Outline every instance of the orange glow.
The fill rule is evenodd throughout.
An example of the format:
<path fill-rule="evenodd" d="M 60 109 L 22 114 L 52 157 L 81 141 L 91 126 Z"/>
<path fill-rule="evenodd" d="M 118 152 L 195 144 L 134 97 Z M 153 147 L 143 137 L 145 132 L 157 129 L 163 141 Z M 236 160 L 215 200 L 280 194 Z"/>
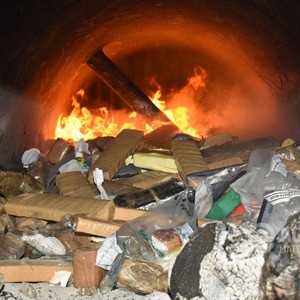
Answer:
<path fill-rule="evenodd" d="M 81 138 L 85 140 L 96 138 L 98 136 L 116 136 L 122 130 L 126 128 L 143 130 L 146 134 L 161 126 L 159 122 L 154 120 L 151 124 L 147 123 L 144 118 L 135 112 L 129 112 L 125 109 L 119 110 L 108 110 L 106 106 L 93 111 L 88 110 L 86 107 L 81 107 L 75 96 L 72 99 L 73 109 L 69 116 L 64 117 L 61 113 L 59 117 L 55 133 L 55 138 L 61 137 L 66 140 L 73 141 L 77 141 Z M 204 95 L 207 81 L 207 75 L 204 69 L 197 67 L 194 70 L 194 76 L 190 77 L 186 86 L 171 95 L 167 101 L 161 100 L 161 88 L 159 87 L 155 94 L 149 97 L 158 108 L 179 128 L 181 132 L 196 137 L 206 136 L 210 126 L 203 127 L 199 121 L 200 116 L 197 109 L 198 105 L 195 100 Z M 82 98 L 84 94 L 84 91 L 80 90 L 76 94 Z"/>

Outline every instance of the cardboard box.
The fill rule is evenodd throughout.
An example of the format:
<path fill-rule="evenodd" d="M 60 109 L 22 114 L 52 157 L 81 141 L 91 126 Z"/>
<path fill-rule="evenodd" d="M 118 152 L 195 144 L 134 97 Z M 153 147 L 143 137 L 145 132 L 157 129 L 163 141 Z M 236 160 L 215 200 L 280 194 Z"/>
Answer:
<path fill-rule="evenodd" d="M 179 173 L 184 180 L 187 175 L 203 171 L 208 170 L 206 163 L 200 151 L 200 150 L 195 141 L 191 140 L 172 140 L 172 152 L 175 158 L 175 160 Z"/>
<path fill-rule="evenodd" d="M 79 171 L 76 171 L 72 172 L 68 172 L 56 175 L 56 184 L 60 194 L 68 196 L 80 197 L 95 198 L 99 193 L 96 188 L 95 185 L 91 185 L 87 180 L 85 176 Z"/>
<path fill-rule="evenodd" d="M 36 194 L 22 194 L 12 199 L 4 205 L 7 214 L 16 216 L 41 219 L 55 221 L 59 221 L 66 215 L 84 214 L 98 219 L 107 220 L 112 219 L 114 212 L 114 205 L 112 201 L 108 201 L 89 198 L 74 197 L 51 194 L 46 194 L 42 195 Z"/>
<path fill-rule="evenodd" d="M 113 218 L 114 220 L 118 220 L 129 221 L 141 216 L 147 213 L 147 211 L 143 210 L 129 208 L 119 207 L 115 207 L 114 217 Z"/>
<path fill-rule="evenodd" d="M 229 133 L 222 133 L 224 134 L 220 134 L 212 136 L 211 136 L 205 139 L 205 141 L 203 147 L 204 148 L 220 145 L 227 143 L 233 143 L 233 138 L 231 134 Z"/>
<path fill-rule="evenodd" d="M 140 145 L 143 141 L 143 131 L 128 129 L 124 129 L 107 147 L 91 167 L 88 173 L 88 179 L 90 183 L 93 183 L 93 172 L 97 167 L 103 171 L 104 177 L 107 180 L 111 180 L 114 175 L 117 171 L 122 165 L 125 161 L 127 157 L 135 151 Z"/>
<path fill-rule="evenodd" d="M 217 169 L 225 167 L 227 167 L 235 165 L 242 164 L 243 162 L 243 161 L 239 156 L 236 156 L 232 157 L 218 161 L 208 164 L 207 165 L 209 170 Z"/>
<path fill-rule="evenodd" d="M 80 215 L 76 216 L 75 217 L 75 231 L 78 232 L 90 234 L 96 236 L 107 237 L 111 235 L 117 231 L 124 223 L 124 221 L 104 221 L 95 219 Z"/>
<path fill-rule="evenodd" d="M 60 271 L 68 271 L 73 273 L 73 265 L 71 261 L 70 262 L 62 260 L 48 260 L 31 259 L 27 260 L 18 260 L 0 261 L 0 274 L 3 274 L 4 278 L 4 282 L 48 282 L 53 277 L 55 272 Z"/>
<path fill-rule="evenodd" d="M 157 184 L 170 180 L 171 178 L 175 178 L 180 179 L 180 177 L 178 173 L 174 174 L 158 171 L 152 171 L 152 170 L 137 175 L 129 178 L 116 179 L 115 182 L 117 183 L 121 183 L 131 185 L 138 188 L 144 189 L 148 189 Z"/>

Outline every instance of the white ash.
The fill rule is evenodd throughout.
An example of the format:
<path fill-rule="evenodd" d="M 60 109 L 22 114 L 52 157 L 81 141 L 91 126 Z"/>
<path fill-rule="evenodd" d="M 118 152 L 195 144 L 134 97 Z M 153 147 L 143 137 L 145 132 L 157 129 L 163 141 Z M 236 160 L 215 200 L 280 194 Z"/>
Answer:
<path fill-rule="evenodd" d="M 238 225 L 231 223 L 225 224 L 219 221 L 216 226 L 216 231 L 215 244 L 213 250 L 205 256 L 200 266 L 200 290 L 203 295 L 202 299 L 218 300 L 219 299 L 257 299 L 259 288 L 259 280 L 264 260 L 264 255 L 268 247 L 268 237 L 261 232 L 258 232 L 254 224 L 249 223 Z"/>

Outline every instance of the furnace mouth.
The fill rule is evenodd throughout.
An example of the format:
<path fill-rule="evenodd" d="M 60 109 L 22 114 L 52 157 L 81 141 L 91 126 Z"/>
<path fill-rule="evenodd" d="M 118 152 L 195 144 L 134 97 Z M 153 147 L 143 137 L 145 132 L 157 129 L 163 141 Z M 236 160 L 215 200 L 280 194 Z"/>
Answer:
<path fill-rule="evenodd" d="M 291 2 L 283 4 L 276 0 L 269 5 L 255 1 L 232 1 L 226 7 L 222 1 L 172 1 L 164 2 L 142 1 L 113 1 L 99 5 L 99 0 L 90 1 L 44 2 L 27 6 L 21 3 L 17 6 L 7 4 L 0 19 L 6 41 L 0 56 L 1 62 L 1 132 L 2 141 L 0 165 L 10 169 L 19 163 L 21 154 L 27 149 L 33 147 L 44 149 L 45 140 L 53 138 L 60 113 L 70 113 L 72 96 L 80 89 L 85 89 L 89 97 L 89 109 L 97 108 L 99 102 L 117 109 L 124 105 L 96 76 L 85 64 L 94 53 L 102 49 L 111 60 L 148 96 L 151 91 L 150 80 L 154 76 L 162 87 L 163 96 L 168 94 L 171 89 L 180 90 L 197 65 L 206 70 L 209 78 L 206 96 L 193 111 L 198 111 L 200 121 L 213 108 L 221 124 L 210 127 L 213 133 L 229 131 L 244 140 L 268 135 L 280 140 L 288 136 L 295 140 L 299 140 L 299 68 L 299 41 L 297 33 L 296 5 Z"/>
<path fill-rule="evenodd" d="M 96 70 L 87 63 L 81 65 L 73 92 L 84 91 L 84 96 L 77 97 L 81 108 L 87 109 L 92 112 L 104 107 L 112 115 L 113 121 L 117 129 L 108 133 L 103 129 L 93 136 L 94 139 L 97 135 L 116 135 L 123 129 L 122 124 L 133 123 L 118 114 L 119 110 L 126 110 L 129 117 L 133 111 L 151 120 L 159 119 L 155 105 L 161 113 L 161 106 L 156 102 L 153 107 L 148 105 L 148 101 L 135 100 L 140 97 L 140 92 L 147 98 L 155 95 L 158 90 L 161 94 L 159 100 L 164 99 L 163 117 L 167 116 L 168 120 L 177 126 L 186 119 L 192 128 L 185 126 L 179 127 L 178 132 L 190 134 L 195 137 L 202 138 L 210 135 L 228 132 L 239 137 L 242 141 L 264 136 L 271 135 L 279 139 L 285 138 L 283 131 L 284 124 L 279 124 L 278 120 L 283 110 L 274 94 L 255 72 L 255 70 L 244 67 L 236 68 L 227 62 L 219 61 L 212 55 L 205 53 L 193 48 L 188 48 L 175 44 L 157 47 L 153 46 L 133 52 L 129 55 L 117 58 L 106 54 L 111 48 L 110 46 L 104 47 L 101 53 L 126 77 L 116 79 L 117 75 L 111 66 L 98 66 L 99 78 Z M 63 109 L 63 116 L 69 115 L 72 109 L 71 105 L 72 101 L 70 96 Z M 183 107 L 182 113 L 177 113 L 177 120 L 174 121 L 173 115 L 169 116 L 170 106 L 173 111 Z M 129 128 L 139 129 L 147 132 L 143 126 L 138 126 L 142 119 L 137 119 Z M 202 84 L 196 83 L 197 75 L 202 80 Z M 68 139 L 67 135 L 55 135 L 56 138 L 60 137 Z M 116 93 L 114 85 L 118 85 L 120 91 Z M 132 93 L 132 88 L 139 90 L 138 94 Z M 123 101 L 124 96 L 132 99 Z M 109 77 L 110 83 L 105 82 Z"/>

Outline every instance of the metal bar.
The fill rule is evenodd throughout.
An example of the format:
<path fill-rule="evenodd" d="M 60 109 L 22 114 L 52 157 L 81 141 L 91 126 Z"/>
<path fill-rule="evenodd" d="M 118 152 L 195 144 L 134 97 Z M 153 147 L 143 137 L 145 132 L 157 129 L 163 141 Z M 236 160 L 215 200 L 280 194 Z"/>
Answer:
<path fill-rule="evenodd" d="M 92 55 L 91 57 L 87 62 L 88 66 L 95 71 L 98 76 L 130 107 L 135 111 L 143 115 L 148 121 L 158 120 L 167 124 L 172 123 L 163 112 L 161 112 L 147 96 L 125 75 L 101 50 Z"/>

